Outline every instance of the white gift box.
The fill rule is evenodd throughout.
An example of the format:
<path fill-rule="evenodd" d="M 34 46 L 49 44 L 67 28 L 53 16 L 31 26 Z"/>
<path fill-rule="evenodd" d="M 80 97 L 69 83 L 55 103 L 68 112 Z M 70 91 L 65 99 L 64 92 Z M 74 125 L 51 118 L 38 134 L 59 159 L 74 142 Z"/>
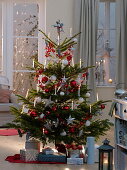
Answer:
<path fill-rule="evenodd" d="M 67 164 L 81 165 L 83 164 L 83 158 L 67 158 Z"/>
<path fill-rule="evenodd" d="M 25 149 L 32 149 L 40 151 L 40 142 L 39 141 L 34 139 L 29 139 L 31 140 L 27 140 L 25 143 Z"/>
<path fill-rule="evenodd" d="M 39 153 L 38 150 L 32 149 L 20 149 L 20 160 L 27 161 L 25 162 L 30 161 L 36 161 Z"/>

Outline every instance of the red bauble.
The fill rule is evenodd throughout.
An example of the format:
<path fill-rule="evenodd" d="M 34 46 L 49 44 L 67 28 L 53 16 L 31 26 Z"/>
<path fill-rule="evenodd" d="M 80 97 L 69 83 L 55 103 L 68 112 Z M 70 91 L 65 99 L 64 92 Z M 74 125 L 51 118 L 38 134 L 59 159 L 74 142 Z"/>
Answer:
<path fill-rule="evenodd" d="M 81 126 L 84 125 L 84 122 L 81 121 L 80 124 Z"/>
<path fill-rule="evenodd" d="M 77 149 L 77 146 L 76 145 L 72 145 L 72 149 L 75 150 Z"/>
<path fill-rule="evenodd" d="M 79 145 L 78 144 L 77 149 L 82 150 L 82 145 Z"/>
<path fill-rule="evenodd" d="M 74 91 L 74 89 L 69 89 L 68 91 L 71 93 L 75 92 Z"/>
<path fill-rule="evenodd" d="M 46 115 L 50 115 L 51 112 L 50 111 L 46 111 Z"/>
<path fill-rule="evenodd" d="M 47 89 L 43 90 L 47 93 L 49 92 L 49 89 Z"/>
<path fill-rule="evenodd" d="M 54 105 L 52 108 L 53 111 L 56 111 L 57 109 L 56 105 L 55 107 Z"/>
<path fill-rule="evenodd" d="M 41 85 L 38 86 L 43 90 L 44 90 L 45 86 Z"/>
<path fill-rule="evenodd" d="M 64 106 L 63 109 L 66 110 L 70 109 L 70 107 L 68 106 Z"/>
<path fill-rule="evenodd" d="M 74 87 L 77 86 L 77 82 L 74 80 L 73 80 L 70 82 L 70 86 Z"/>
<path fill-rule="evenodd" d="M 68 88 L 68 84 L 63 85 L 66 87 L 64 88 Z"/>
<path fill-rule="evenodd" d="M 41 79 L 42 83 L 46 83 L 48 81 L 48 77 L 44 76 L 46 77 L 42 77 L 42 81 Z"/>
<path fill-rule="evenodd" d="M 71 148 L 71 145 L 67 144 L 66 143 L 66 148 L 69 149 Z"/>
<path fill-rule="evenodd" d="M 49 132 L 49 131 L 45 129 L 44 132 L 44 134 L 48 134 Z"/>
<path fill-rule="evenodd" d="M 38 70 L 37 69 L 37 73 L 42 74 L 44 70 L 42 69 Z"/>
<path fill-rule="evenodd" d="M 30 116 L 33 117 L 37 117 L 38 116 L 36 112 L 34 111 L 30 111 Z"/>
<path fill-rule="evenodd" d="M 72 60 L 72 56 L 70 54 L 68 57 L 67 55 L 67 60 L 70 61 Z"/>
<path fill-rule="evenodd" d="M 105 109 L 105 105 L 103 104 L 102 103 L 100 107 L 102 108 L 100 109 Z"/>
<path fill-rule="evenodd" d="M 87 75 L 87 73 L 83 73 L 82 77 L 86 77 Z"/>
<path fill-rule="evenodd" d="M 69 130 L 69 132 L 74 133 L 75 132 L 75 128 L 74 127 L 70 127 Z"/>

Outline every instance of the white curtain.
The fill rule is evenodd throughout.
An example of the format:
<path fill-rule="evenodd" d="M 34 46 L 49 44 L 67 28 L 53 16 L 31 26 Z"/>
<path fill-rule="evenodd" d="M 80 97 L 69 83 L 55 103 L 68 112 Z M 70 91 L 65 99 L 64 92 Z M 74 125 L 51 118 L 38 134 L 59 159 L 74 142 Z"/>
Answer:
<path fill-rule="evenodd" d="M 121 88 L 127 88 L 127 0 L 116 0 L 116 26 L 117 32 L 116 30 L 117 46 L 117 51 L 116 51 L 118 59 L 117 62 L 118 60 L 117 67 L 117 85 Z"/>
<path fill-rule="evenodd" d="M 79 43 L 80 41 L 78 48 L 77 47 L 75 56 L 78 58 L 76 58 L 76 62 L 79 62 L 79 58 L 81 58 L 82 62 L 83 62 L 84 66 L 95 66 L 96 64 L 96 49 L 97 39 L 98 13 L 98 9 L 99 1 L 97 0 L 75 0 L 74 17 L 74 29 L 75 33 L 77 32 L 81 32 L 81 34 L 79 38 Z M 92 89 L 91 94 L 91 101 L 94 101 L 96 98 L 96 93 L 95 74 L 95 67 L 91 69 L 89 69 L 89 74 L 88 81 L 89 79 L 88 85 L 89 83 L 89 88 Z"/>

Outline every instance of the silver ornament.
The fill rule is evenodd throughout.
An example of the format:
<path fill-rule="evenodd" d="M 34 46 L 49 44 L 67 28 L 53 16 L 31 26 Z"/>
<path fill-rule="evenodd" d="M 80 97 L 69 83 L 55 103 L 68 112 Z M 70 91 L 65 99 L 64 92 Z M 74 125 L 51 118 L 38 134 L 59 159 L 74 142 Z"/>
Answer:
<path fill-rule="evenodd" d="M 84 101 L 84 100 L 81 96 L 78 101 L 79 101 L 79 103 L 85 102 Z"/>
<path fill-rule="evenodd" d="M 91 123 L 88 119 L 85 124 L 86 126 L 90 126 Z"/>
<path fill-rule="evenodd" d="M 59 134 L 62 136 L 66 136 L 68 134 L 64 131 Z"/>
<path fill-rule="evenodd" d="M 88 97 L 90 97 L 90 93 L 88 91 L 85 96 Z"/>
<path fill-rule="evenodd" d="M 43 118 L 44 116 L 43 112 L 40 116 L 40 118 Z"/>
<path fill-rule="evenodd" d="M 66 94 L 64 92 L 60 92 L 60 95 L 63 96 Z"/>
<path fill-rule="evenodd" d="M 68 60 L 62 60 L 62 64 L 65 66 L 68 65 Z"/>
<path fill-rule="evenodd" d="M 42 101 L 41 97 L 37 97 L 35 98 L 36 102 L 37 103 L 41 103 Z"/>
<path fill-rule="evenodd" d="M 74 38 L 73 40 L 74 42 L 78 42 L 77 38 Z"/>
<path fill-rule="evenodd" d="M 76 118 L 72 118 L 71 115 L 70 115 L 68 119 L 65 120 L 67 120 L 67 124 L 72 124 L 75 119 Z"/>
<path fill-rule="evenodd" d="M 55 75 L 52 75 L 50 78 L 51 81 L 56 81 L 56 79 L 57 79 Z"/>

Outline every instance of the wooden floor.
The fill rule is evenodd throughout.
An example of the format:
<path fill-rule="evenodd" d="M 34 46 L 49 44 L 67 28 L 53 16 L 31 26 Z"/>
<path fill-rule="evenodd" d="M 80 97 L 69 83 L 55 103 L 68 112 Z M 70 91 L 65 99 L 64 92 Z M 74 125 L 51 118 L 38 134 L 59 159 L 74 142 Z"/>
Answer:
<path fill-rule="evenodd" d="M 24 142 L 25 137 L 21 138 L 20 138 L 17 136 L 0 136 L 0 170 L 98 170 L 98 165 L 97 163 L 93 165 L 89 165 L 85 164 L 80 166 L 81 165 L 63 165 L 45 164 L 28 164 L 14 163 L 10 163 L 6 161 L 5 160 L 6 157 L 10 155 L 13 155 L 19 153 L 19 150 L 24 147 Z"/>

